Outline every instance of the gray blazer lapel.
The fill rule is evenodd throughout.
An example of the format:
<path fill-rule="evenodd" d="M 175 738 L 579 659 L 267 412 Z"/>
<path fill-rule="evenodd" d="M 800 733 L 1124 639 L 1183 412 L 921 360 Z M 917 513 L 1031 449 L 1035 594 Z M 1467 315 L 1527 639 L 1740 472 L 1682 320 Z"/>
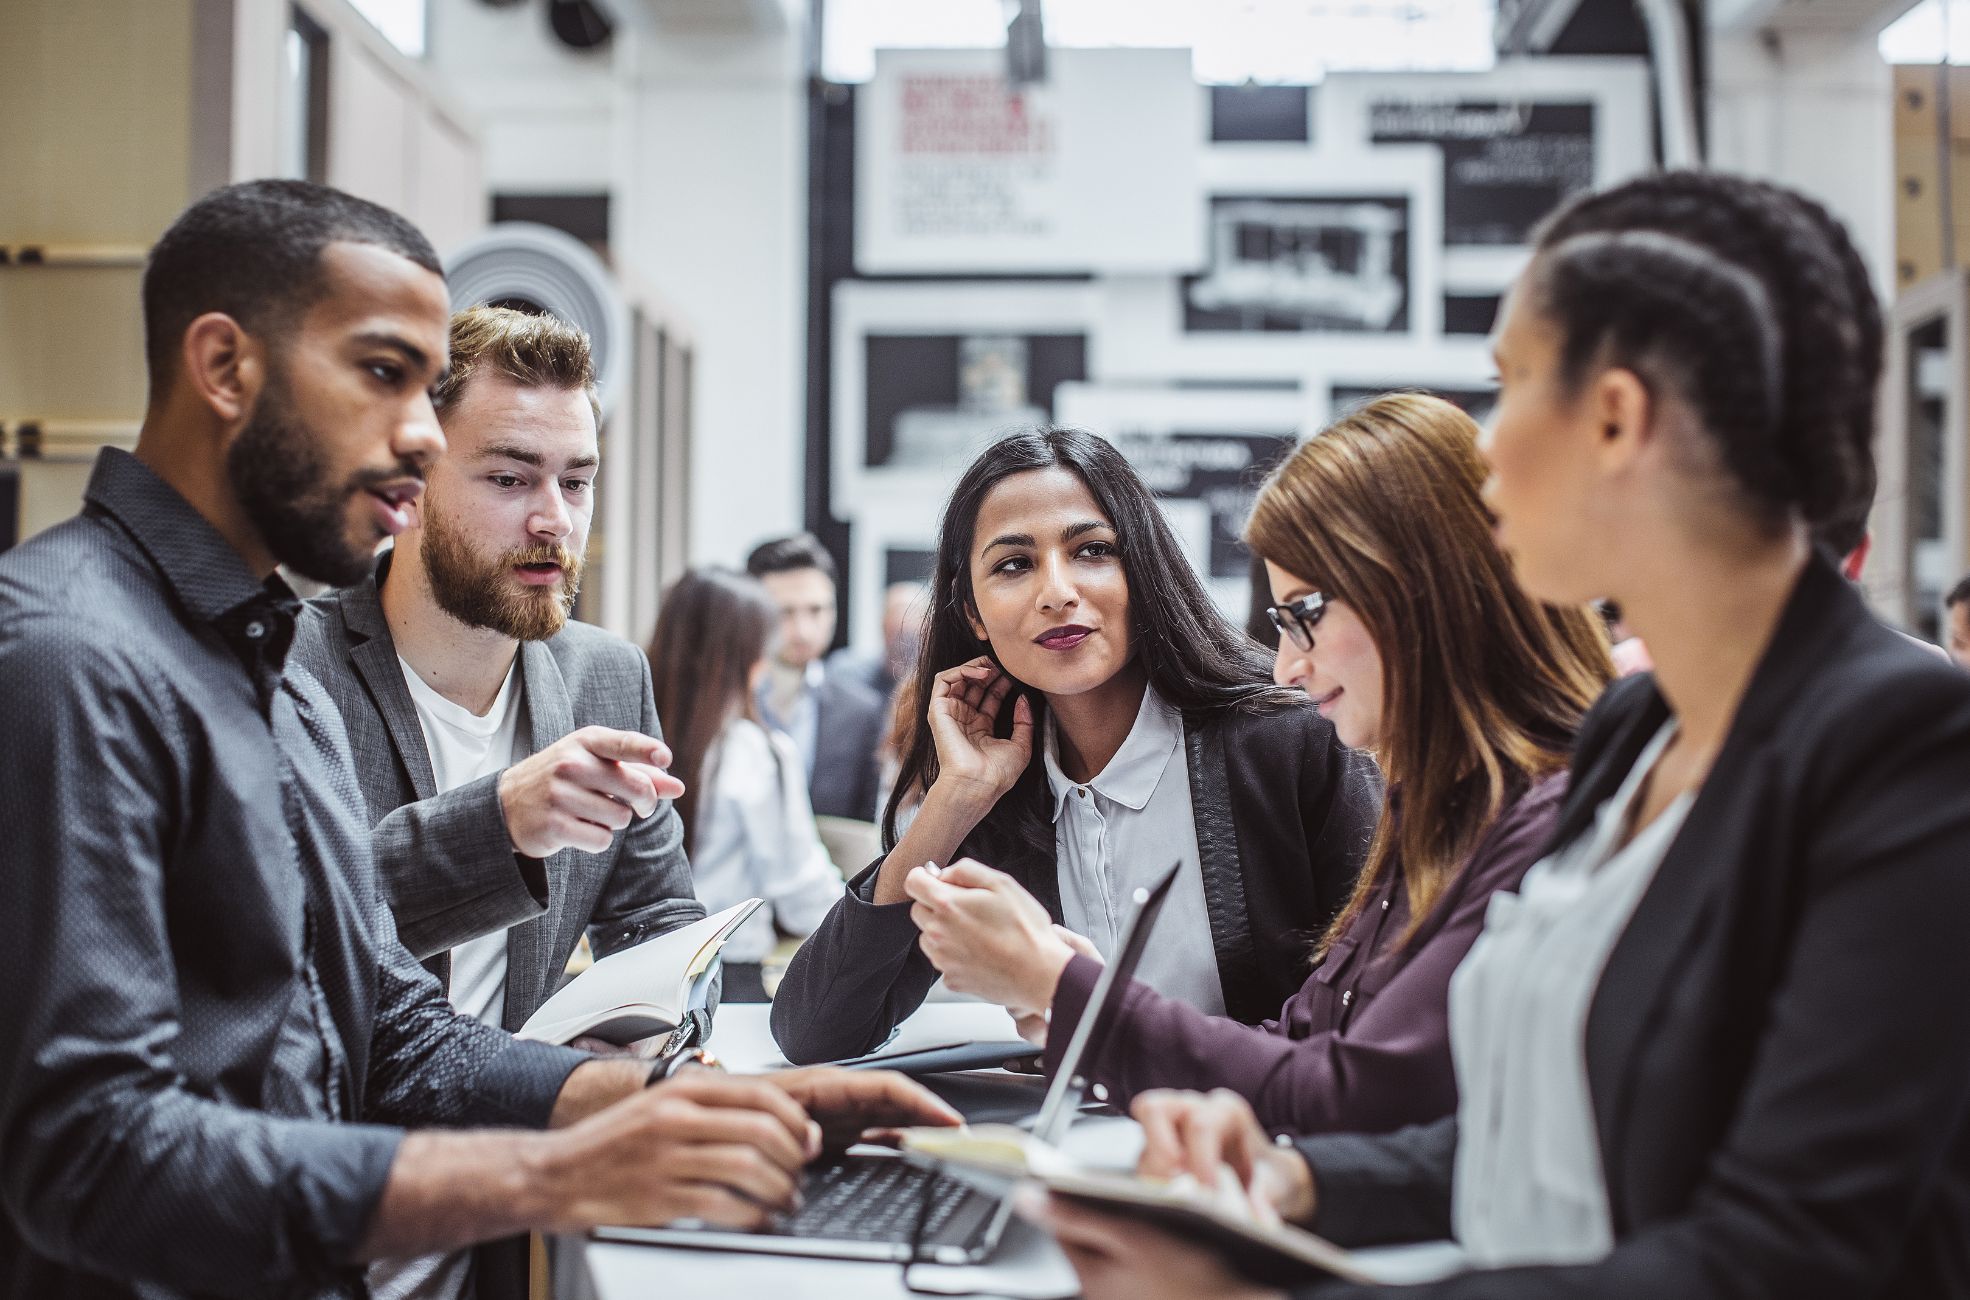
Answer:
<path fill-rule="evenodd" d="M 517 1029 L 553 988 L 560 971 L 549 971 L 566 910 L 568 873 L 576 867 L 577 854 L 568 849 L 551 856 L 545 863 L 548 899 L 544 914 L 507 930 L 508 965 L 505 1022 L 509 1029 Z M 572 703 L 558 663 L 544 642 L 522 642 L 520 649 L 521 682 L 529 736 L 529 754 L 539 753 L 575 730 Z"/>
<path fill-rule="evenodd" d="M 424 737 L 380 603 L 376 580 L 372 577 L 341 592 L 339 603 L 351 648 L 351 659 L 377 707 L 398 757 L 409 776 L 418 800 L 433 798 L 437 794 L 434 775 Z"/>

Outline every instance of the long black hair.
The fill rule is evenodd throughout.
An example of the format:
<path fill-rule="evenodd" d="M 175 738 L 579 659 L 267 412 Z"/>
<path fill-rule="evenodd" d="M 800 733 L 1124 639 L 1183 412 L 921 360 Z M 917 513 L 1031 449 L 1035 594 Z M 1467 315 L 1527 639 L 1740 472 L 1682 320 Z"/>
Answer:
<path fill-rule="evenodd" d="M 735 718 L 758 718 L 747 675 L 766 653 L 777 622 L 778 612 L 757 579 L 721 568 L 707 567 L 687 571 L 663 594 L 657 624 L 648 650 L 656 705 L 674 759 L 669 770 L 687 787 L 674 803 L 683 826 L 686 855 L 695 850 L 701 801 L 714 778 L 711 759 L 719 737 Z"/>
<path fill-rule="evenodd" d="M 975 605 L 970 565 L 976 522 L 984 500 L 994 487 L 1015 474 L 1053 468 L 1067 469 L 1083 482 L 1116 531 L 1116 547 L 1128 586 L 1132 642 L 1154 690 L 1188 716 L 1230 709 L 1271 710 L 1299 703 L 1299 695 L 1275 687 L 1264 651 L 1224 618 L 1205 590 L 1145 482 L 1114 446 L 1099 436 L 1079 430 L 1048 427 L 1010 435 L 985 450 L 962 475 L 944 510 L 914 685 L 914 705 L 903 744 L 901 769 L 882 818 L 885 849 L 899 840 L 898 811 L 905 799 L 928 790 L 938 775 L 938 762 L 926 715 L 936 675 L 993 651 L 971 628 Z M 1051 857 L 1055 841 L 1045 805 L 1045 770 L 1039 755 L 1045 701 L 1037 690 L 1018 682 L 1034 711 L 1035 751 L 1020 779 L 967 840 L 971 851 L 990 858 Z M 1009 695 L 998 719 L 998 735 L 1009 735 L 1014 695 Z"/>

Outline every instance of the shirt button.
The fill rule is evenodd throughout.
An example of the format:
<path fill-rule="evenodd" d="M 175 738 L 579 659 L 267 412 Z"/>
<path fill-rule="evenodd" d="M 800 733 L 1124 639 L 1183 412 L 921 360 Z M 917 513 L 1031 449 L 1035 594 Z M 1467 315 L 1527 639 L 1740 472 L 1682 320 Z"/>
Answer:
<path fill-rule="evenodd" d="M 1344 1008 L 1350 1006 L 1355 992 L 1352 988 L 1343 992 L 1341 999 L 1341 1004 Z"/>
<path fill-rule="evenodd" d="M 256 620 L 247 624 L 244 630 L 245 636 L 250 640 L 258 640 L 265 636 L 266 630 L 264 623 Z"/>

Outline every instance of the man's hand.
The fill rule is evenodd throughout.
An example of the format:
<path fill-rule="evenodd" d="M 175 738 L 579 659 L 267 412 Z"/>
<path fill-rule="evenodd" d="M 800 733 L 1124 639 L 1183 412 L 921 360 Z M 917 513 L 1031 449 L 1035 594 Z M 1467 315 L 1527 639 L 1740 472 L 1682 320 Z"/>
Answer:
<path fill-rule="evenodd" d="M 998 1002 L 1020 1018 L 1050 1007 L 1060 975 L 1076 951 L 1057 932 L 1044 907 L 1009 876 L 968 859 L 942 869 L 918 867 L 905 878 L 904 891 L 914 902 L 910 915 L 920 930 L 919 946 L 952 990 Z"/>
<path fill-rule="evenodd" d="M 531 858 L 545 858 L 567 847 L 598 854 L 610 848 L 615 832 L 652 813 L 661 799 L 674 799 L 683 793 L 683 784 L 663 770 L 673 757 L 662 741 L 639 733 L 594 726 L 581 728 L 503 772 L 498 781 L 498 796 L 514 851 Z"/>
<path fill-rule="evenodd" d="M 1143 1128 L 1144 1146 L 1137 1170 L 1142 1176 L 1168 1179 L 1187 1173 L 1205 1188 L 1216 1187 L 1221 1170 L 1228 1166 L 1238 1179 L 1258 1216 L 1306 1225 L 1312 1222 L 1317 1202 L 1311 1168 L 1298 1152 L 1274 1144 L 1243 1097 L 1224 1088 L 1206 1094 L 1171 1090 L 1148 1091 L 1136 1097 L 1130 1112 Z"/>
<path fill-rule="evenodd" d="M 914 1126 L 953 1126 L 962 1122 L 962 1117 L 942 1100 L 906 1076 L 890 1071 L 811 1067 L 757 1076 L 763 1081 L 781 1087 L 819 1123 L 826 1147 L 837 1149 L 851 1145 L 871 1131 Z"/>
<path fill-rule="evenodd" d="M 746 1230 L 762 1226 L 770 1214 L 795 1209 L 800 1169 L 820 1151 L 821 1133 L 791 1094 L 766 1080 L 691 1069 L 615 1104 L 548 1139 L 556 1144 L 546 1171 L 551 1229 L 578 1232 L 602 1224 L 654 1226 L 685 1218 Z"/>

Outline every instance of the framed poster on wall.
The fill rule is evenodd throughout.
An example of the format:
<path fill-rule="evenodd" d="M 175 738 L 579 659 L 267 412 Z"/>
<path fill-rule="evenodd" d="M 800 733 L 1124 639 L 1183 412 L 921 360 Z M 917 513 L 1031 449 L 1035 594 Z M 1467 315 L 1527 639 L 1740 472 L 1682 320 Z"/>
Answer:
<path fill-rule="evenodd" d="M 1003 50 L 878 50 L 874 76 L 857 96 L 855 261 L 858 273 L 1075 273 L 1106 270 L 1179 272 L 1195 269 L 1202 253 L 1196 162 L 1207 130 L 1206 103 L 1193 78 L 1188 49 L 1057 48 L 1049 50 L 1046 82 L 1019 88 L 1008 83 Z"/>

